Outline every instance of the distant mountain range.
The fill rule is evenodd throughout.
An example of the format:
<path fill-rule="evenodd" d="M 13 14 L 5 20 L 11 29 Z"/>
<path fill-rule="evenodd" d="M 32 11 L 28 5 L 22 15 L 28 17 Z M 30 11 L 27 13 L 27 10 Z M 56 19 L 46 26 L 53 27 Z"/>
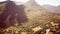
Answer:
<path fill-rule="evenodd" d="M 52 12 L 56 13 L 60 13 L 60 4 L 59 6 L 55 6 L 47 5 L 43 5 L 43 7 Z"/>

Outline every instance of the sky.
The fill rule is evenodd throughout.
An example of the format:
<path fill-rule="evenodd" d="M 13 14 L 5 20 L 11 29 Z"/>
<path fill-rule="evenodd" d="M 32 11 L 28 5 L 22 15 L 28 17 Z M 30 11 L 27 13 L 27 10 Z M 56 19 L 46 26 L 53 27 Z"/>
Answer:
<path fill-rule="evenodd" d="M 40 5 L 44 5 L 44 4 L 56 6 L 60 5 L 60 0 L 34 0 Z M 24 3 L 30 0 L 13 0 L 11 1 L 20 2 L 24 2 Z M 7 1 L 5 0 L 0 0 L 0 2 Z"/>

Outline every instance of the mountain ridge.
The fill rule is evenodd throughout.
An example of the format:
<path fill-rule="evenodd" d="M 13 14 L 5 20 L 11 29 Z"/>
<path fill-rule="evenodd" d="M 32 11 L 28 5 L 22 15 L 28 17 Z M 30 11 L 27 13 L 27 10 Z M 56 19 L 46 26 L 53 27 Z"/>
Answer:
<path fill-rule="evenodd" d="M 54 13 L 60 13 L 60 6 L 56 6 L 46 5 L 41 6 L 43 7 L 50 11 Z"/>

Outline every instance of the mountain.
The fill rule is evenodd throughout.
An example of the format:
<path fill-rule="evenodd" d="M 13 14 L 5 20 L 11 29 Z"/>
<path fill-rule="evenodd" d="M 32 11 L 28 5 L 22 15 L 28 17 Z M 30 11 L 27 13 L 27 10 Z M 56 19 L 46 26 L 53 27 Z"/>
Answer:
<path fill-rule="evenodd" d="M 43 7 L 52 12 L 56 13 L 60 13 L 60 6 L 55 6 L 47 5 L 43 5 Z"/>
<path fill-rule="evenodd" d="M 26 14 L 31 17 L 31 19 L 38 16 L 39 15 L 43 14 L 44 11 L 44 14 L 48 11 L 46 10 L 41 6 L 36 3 L 35 0 L 30 0 L 24 4 L 26 8 L 25 9 Z"/>
<path fill-rule="evenodd" d="M 5 7 L 0 16 L 0 27 L 5 28 L 3 27 L 8 27 L 12 26 L 16 23 L 20 24 L 19 25 L 23 24 L 25 26 L 30 26 L 28 27 L 33 26 L 35 26 L 39 24 L 40 26 L 41 24 L 41 27 L 45 24 L 50 21 L 54 18 L 58 17 L 60 15 L 58 14 L 57 14 L 50 12 L 35 2 L 35 0 L 30 0 L 24 4 L 17 5 L 12 1 L 7 2 L 9 3 L 3 4 L 0 5 L 0 6 L 3 5 L 1 6 L 5 5 L 3 6 Z M 28 25 L 25 25 L 26 24 Z M 33 25 L 34 24 L 36 25 Z"/>
<path fill-rule="evenodd" d="M 12 25 L 14 25 L 16 23 L 20 24 L 24 22 L 27 22 L 29 20 L 30 21 L 36 18 L 38 18 L 38 16 L 46 15 L 47 13 L 46 14 L 47 10 L 46 10 L 40 6 L 34 1 L 36 0 L 31 0 L 27 2 L 27 3 L 19 5 L 16 5 L 13 1 L 9 1 L 8 3 L 8 1 L 2 2 L 0 6 L 4 6 L 2 7 L 3 9 L 4 10 L 0 9 L 2 10 L 0 14 L 0 27 L 4 28 L 5 27 Z M 4 7 L 5 7 L 5 8 L 4 9 Z M 44 12 L 44 13 L 43 14 L 43 12 Z M 39 18 L 40 18 L 40 17 L 39 16 Z"/>
<path fill-rule="evenodd" d="M 38 23 L 41 27 L 45 25 L 43 24 L 45 24 L 53 20 L 53 18 L 57 18 L 60 14 L 58 14 L 51 12 L 43 7 L 36 3 L 35 0 L 30 0 L 23 5 L 26 7 L 25 10 L 27 17 L 29 21 L 29 22 L 26 23 L 27 28 L 29 25 L 29 27 L 32 26 L 33 27 L 38 25 Z M 34 24 L 35 24 L 35 25 L 34 26 Z"/>
<path fill-rule="evenodd" d="M 22 4 L 18 6 L 18 5 L 15 4 L 13 1 L 9 1 L 9 2 L 7 1 L 7 2 L 1 3 L 0 7 L 2 5 L 3 7 L 0 8 L 3 8 L 3 10 L 1 9 L 1 14 L 0 14 L 0 27 L 4 28 L 4 27 L 10 26 L 11 25 L 11 26 L 15 24 L 17 20 L 17 23 L 20 23 L 21 24 L 22 22 L 25 22 L 28 20 L 24 11 L 25 6 Z M 4 3 L 6 3 L 5 5 Z M 5 7 L 5 8 L 4 8 Z"/>
<path fill-rule="evenodd" d="M 25 8 L 25 11 L 27 15 L 28 16 L 33 18 L 30 19 L 38 17 L 39 16 L 42 17 L 43 14 L 44 16 L 51 15 L 52 16 L 54 13 L 51 12 L 38 4 L 37 3 L 35 0 L 30 0 L 24 4 L 26 8 Z M 51 14 L 52 14 L 52 15 Z"/>

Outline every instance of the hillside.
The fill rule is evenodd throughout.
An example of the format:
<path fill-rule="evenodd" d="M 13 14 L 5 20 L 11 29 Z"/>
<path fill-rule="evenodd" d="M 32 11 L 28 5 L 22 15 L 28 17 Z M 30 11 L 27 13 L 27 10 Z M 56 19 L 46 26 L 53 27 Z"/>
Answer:
<path fill-rule="evenodd" d="M 51 19 L 56 17 L 60 15 L 58 14 L 56 14 L 48 11 L 48 10 L 41 6 L 37 4 L 34 0 L 32 0 L 28 1 L 28 2 L 24 4 L 26 6 L 25 11 L 28 18 L 29 19 L 34 21 L 35 19 L 38 23 L 39 20 L 43 19 L 42 21 L 43 23 L 45 19 L 48 20 L 51 18 Z M 41 21 L 40 20 L 40 22 L 41 22 Z"/>
<path fill-rule="evenodd" d="M 1 22 L 0 26 L 3 28 L 8 26 L 9 28 L 10 25 L 14 25 L 16 22 L 17 21 L 20 25 L 20 23 L 25 22 L 28 20 L 25 14 L 24 10 L 25 6 L 23 5 L 19 5 L 21 6 L 15 5 L 16 4 L 12 1 L 7 2 L 9 3 L 3 4 L 2 2 L 3 8 L 2 6 L 3 10 L 0 12 L 2 12 L 0 16 L 0 24 Z M 5 7 L 5 8 L 4 9 L 4 7 Z"/>

